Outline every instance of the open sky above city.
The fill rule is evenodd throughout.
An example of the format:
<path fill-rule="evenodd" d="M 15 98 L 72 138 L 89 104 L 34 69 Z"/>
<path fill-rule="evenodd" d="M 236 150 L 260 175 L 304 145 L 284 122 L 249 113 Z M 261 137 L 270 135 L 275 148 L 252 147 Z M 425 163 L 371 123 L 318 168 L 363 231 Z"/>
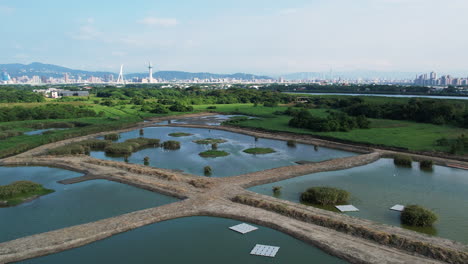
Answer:
<path fill-rule="evenodd" d="M 28 63 L 36 61 L 61 65 L 72 68 L 117 72 L 120 64 L 125 64 L 128 72 L 143 72 L 148 61 L 153 61 L 156 70 L 207 71 L 221 73 L 242 72 L 269 74 L 308 71 L 327 71 L 333 69 L 338 71 L 367 70 L 390 71 L 424 71 L 460 72 L 468 67 L 468 36 L 461 30 L 468 27 L 466 16 L 468 9 L 468 0 L 291 0 L 287 1 L 253 0 L 222 1 L 208 0 L 191 1 L 187 0 L 163 1 L 159 0 L 113 1 L 61 1 L 57 0 L 29 1 L 12 1 L 0 0 L 0 35 L 0 63 Z"/>

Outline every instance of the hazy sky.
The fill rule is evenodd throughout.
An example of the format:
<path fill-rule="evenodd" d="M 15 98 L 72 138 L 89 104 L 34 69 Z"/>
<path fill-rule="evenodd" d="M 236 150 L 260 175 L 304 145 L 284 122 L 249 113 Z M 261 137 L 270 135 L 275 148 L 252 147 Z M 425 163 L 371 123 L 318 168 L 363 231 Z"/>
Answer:
<path fill-rule="evenodd" d="M 308 71 L 348 70 L 411 71 L 468 72 L 468 0 L 280 0 L 143 0 L 123 1 L 83 0 L 75 1 L 53 0 L 0 0 L 0 63 L 28 63 L 36 61 L 89 70 L 118 71 L 120 63 L 125 64 L 127 72 L 144 72 L 148 61 L 152 61 L 158 70 L 206 71 L 221 73 L 245 72 L 260 73 L 282 73 Z"/>

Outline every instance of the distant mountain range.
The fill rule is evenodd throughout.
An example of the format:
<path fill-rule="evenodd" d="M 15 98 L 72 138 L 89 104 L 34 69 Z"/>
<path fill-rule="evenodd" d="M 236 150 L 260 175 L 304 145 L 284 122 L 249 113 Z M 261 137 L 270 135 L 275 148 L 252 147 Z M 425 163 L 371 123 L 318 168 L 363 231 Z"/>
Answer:
<path fill-rule="evenodd" d="M 116 73 L 109 72 L 91 71 L 77 70 L 50 64 L 45 64 L 36 62 L 28 65 L 20 64 L 0 64 L 0 71 L 5 71 L 12 77 L 29 76 L 27 77 L 37 76 L 41 76 L 57 78 L 63 77 L 65 73 L 69 74 L 70 78 L 76 78 L 81 77 L 82 79 L 86 79 L 92 76 L 104 78 L 113 75 L 115 80 L 119 75 Z M 195 73 L 176 71 L 160 71 L 153 74 L 153 78 L 160 78 L 166 80 L 190 80 L 195 78 L 204 79 L 234 78 L 247 80 L 258 79 L 272 79 L 272 77 L 266 76 L 259 76 L 251 74 L 240 73 L 232 74 Z M 134 73 L 126 74 L 124 73 L 126 79 L 139 78 L 144 78 L 148 77 L 148 73 Z"/>
<path fill-rule="evenodd" d="M 204 72 L 200 73 L 195 73 L 179 71 L 160 71 L 153 74 L 153 78 L 160 78 L 166 80 L 191 80 L 195 78 L 202 79 L 210 79 L 231 78 L 248 80 L 257 79 L 278 79 L 282 77 L 287 80 L 302 80 L 325 79 L 356 79 L 360 78 L 369 80 L 374 78 L 395 80 L 414 79 L 416 75 L 421 74 L 421 72 L 386 72 L 362 70 L 354 71 L 330 72 L 304 72 L 284 74 L 276 74 L 268 76 L 242 73 L 230 74 L 217 74 Z M 4 70 L 8 72 L 11 77 L 15 77 L 26 76 L 31 77 L 36 75 L 41 76 L 59 78 L 63 77 L 65 73 L 69 74 L 70 78 L 79 78 L 86 79 L 92 76 L 97 77 L 105 78 L 111 75 L 116 79 L 118 74 L 114 72 L 88 71 L 82 70 L 77 70 L 55 65 L 35 62 L 28 65 L 20 64 L 0 64 L 0 72 Z M 149 74 L 145 72 L 143 73 L 133 73 L 125 74 L 125 79 L 140 78 L 146 78 Z M 452 75 L 466 76 L 466 73 L 454 72 Z"/>

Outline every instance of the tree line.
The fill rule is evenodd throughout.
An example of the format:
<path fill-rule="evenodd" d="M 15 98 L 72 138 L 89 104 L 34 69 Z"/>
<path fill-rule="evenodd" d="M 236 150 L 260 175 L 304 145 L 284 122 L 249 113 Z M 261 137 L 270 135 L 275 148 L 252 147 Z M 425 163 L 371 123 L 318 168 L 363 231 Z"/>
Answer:
<path fill-rule="evenodd" d="M 82 107 L 76 107 L 71 105 L 59 104 L 48 104 L 39 106 L 36 107 L 28 108 L 20 106 L 8 107 L 0 107 L 0 122 L 31 120 L 61 119 L 65 119 L 87 117 L 93 117 L 98 115 L 93 110 Z"/>

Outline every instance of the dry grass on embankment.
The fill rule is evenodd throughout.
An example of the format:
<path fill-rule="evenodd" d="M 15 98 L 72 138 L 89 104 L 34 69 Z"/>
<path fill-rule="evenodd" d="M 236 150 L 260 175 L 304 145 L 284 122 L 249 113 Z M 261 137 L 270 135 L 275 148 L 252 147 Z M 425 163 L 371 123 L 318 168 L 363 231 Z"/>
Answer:
<path fill-rule="evenodd" d="M 392 247 L 412 253 L 416 253 L 436 260 L 454 264 L 463 264 L 468 263 L 468 253 L 454 250 L 447 248 L 439 247 L 425 242 L 411 240 L 398 235 L 381 232 L 361 226 L 346 223 L 326 217 L 314 215 L 285 205 L 257 199 L 246 196 L 237 196 L 232 200 L 235 202 L 259 208 L 278 213 L 285 216 L 309 223 L 336 230 L 337 231 L 376 242 L 383 245 Z"/>

